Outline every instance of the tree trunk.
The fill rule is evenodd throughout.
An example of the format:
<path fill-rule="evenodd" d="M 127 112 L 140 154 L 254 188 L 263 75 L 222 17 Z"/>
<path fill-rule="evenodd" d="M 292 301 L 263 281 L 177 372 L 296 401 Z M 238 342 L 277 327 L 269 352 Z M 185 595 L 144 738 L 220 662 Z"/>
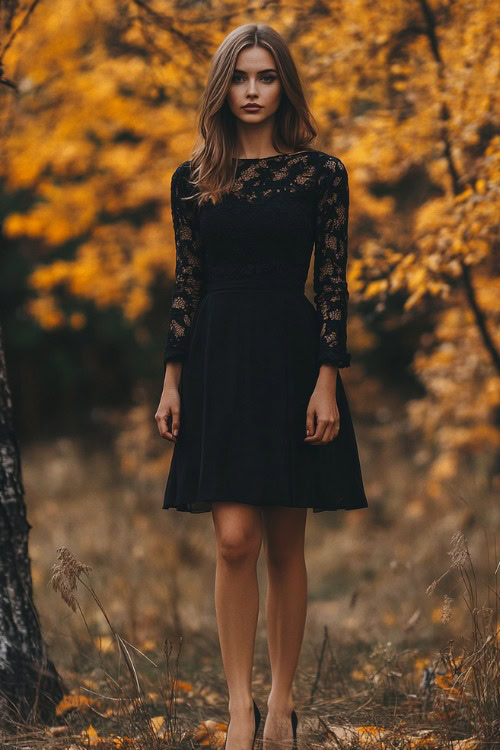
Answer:
<path fill-rule="evenodd" d="M 28 534 L 31 527 L 26 516 L 19 449 L 14 432 L 12 402 L 7 376 L 2 330 L 0 326 L 0 722 L 5 726 L 24 721 L 31 724 L 53 721 L 55 707 L 67 690 L 47 654 L 34 601 L 30 562 L 28 555 Z"/>

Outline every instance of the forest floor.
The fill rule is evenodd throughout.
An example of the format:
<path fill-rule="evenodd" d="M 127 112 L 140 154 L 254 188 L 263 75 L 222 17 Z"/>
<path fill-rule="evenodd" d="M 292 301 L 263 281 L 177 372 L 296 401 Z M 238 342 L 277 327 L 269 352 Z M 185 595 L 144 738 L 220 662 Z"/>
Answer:
<path fill-rule="evenodd" d="M 211 514 L 188 514 L 160 509 L 170 456 L 140 438 L 142 418 L 139 412 L 129 434 L 118 428 L 116 441 L 105 446 L 63 438 L 22 447 L 23 473 L 30 530 L 29 548 L 37 607 L 49 653 L 69 692 L 58 705 L 52 727 L 18 727 L 17 731 L 0 736 L 1 748 L 173 748 L 224 747 L 228 719 L 227 692 L 219 649 L 213 598 L 215 555 Z M 432 498 L 424 493 L 420 468 L 404 458 L 409 446 L 384 434 L 365 433 L 362 425 L 359 432 L 369 509 L 308 515 L 306 542 L 309 605 L 304 640 L 294 686 L 300 750 L 319 748 L 399 748 L 432 747 L 468 750 L 494 747 L 499 734 L 499 651 L 496 535 L 499 523 L 497 504 L 482 477 L 458 478 L 448 494 Z M 260 603 L 253 677 L 254 697 L 261 709 L 263 726 L 270 683 L 265 624 L 266 566 L 262 553 L 258 563 Z M 76 613 L 70 609 L 50 583 L 61 547 L 93 570 L 78 583 Z M 255 748 L 263 747 L 261 728 Z"/>

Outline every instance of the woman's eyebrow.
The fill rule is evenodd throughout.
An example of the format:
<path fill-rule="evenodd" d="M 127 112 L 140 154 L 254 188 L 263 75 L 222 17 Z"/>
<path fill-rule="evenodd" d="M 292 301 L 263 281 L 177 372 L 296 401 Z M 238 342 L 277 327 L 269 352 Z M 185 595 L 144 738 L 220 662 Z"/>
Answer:
<path fill-rule="evenodd" d="M 269 68 L 264 70 L 258 71 L 258 74 L 266 73 L 268 72 L 272 72 L 277 73 L 277 71 L 273 68 Z M 246 73 L 246 71 L 239 69 L 235 68 L 234 72 L 239 73 Z"/>

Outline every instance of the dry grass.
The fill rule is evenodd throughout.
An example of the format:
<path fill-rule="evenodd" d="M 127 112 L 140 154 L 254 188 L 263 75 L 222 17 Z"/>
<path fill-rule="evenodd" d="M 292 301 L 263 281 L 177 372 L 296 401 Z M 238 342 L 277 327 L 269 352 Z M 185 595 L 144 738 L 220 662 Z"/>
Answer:
<path fill-rule="evenodd" d="M 188 748 L 224 746 L 227 717 L 227 692 L 220 658 L 213 603 L 214 548 L 210 514 L 195 516 L 160 509 L 168 458 L 156 452 L 146 438 L 131 440 L 119 424 L 120 442 L 90 450 L 66 440 L 23 449 L 24 473 L 31 530 L 30 544 L 36 599 L 50 653 L 70 691 L 58 708 L 57 719 L 51 728 L 19 726 L 0 739 L 0 746 L 7 748 Z M 457 477 L 461 492 L 437 503 L 419 495 L 418 473 L 398 455 L 387 456 L 387 469 L 370 453 L 369 436 L 360 440 L 366 449 L 365 474 L 377 478 L 366 485 L 371 509 L 352 513 L 309 515 L 306 553 L 309 577 L 309 616 L 295 687 L 301 749 L 377 747 L 492 748 L 499 732 L 498 556 L 494 539 L 498 521 L 491 495 Z M 263 713 L 270 684 L 263 615 L 258 626 L 254 674 L 254 695 Z M 267 584 L 262 557 L 258 569 L 262 603 Z M 452 563 L 443 572 L 447 551 Z"/>

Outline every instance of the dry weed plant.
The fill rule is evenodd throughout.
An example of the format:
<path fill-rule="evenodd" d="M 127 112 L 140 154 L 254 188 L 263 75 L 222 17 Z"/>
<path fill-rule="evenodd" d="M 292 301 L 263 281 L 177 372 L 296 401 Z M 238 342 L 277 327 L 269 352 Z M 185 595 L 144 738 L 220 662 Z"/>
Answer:
<path fill-rule="evenodd" d="M 494 536 L 494 563 L 493 582 L 478 580 L 465 536 L 459 531 L 452 536 L 449 554 L 453 563 L 438 580 L 434 580 L 425 593 L 430 594 L 435 590 L 440 581 L 454 569 L 458 571 L 464 586 L 462 596 L 470 614 L 471 630 L 470 636 L 461 636 L 461 653 L 457 655 L 455 642 L 451 640 L 446 648 L 441 651 L 441 659 L 451 680 L 450 688 L 458 700 L 478 739 L 490 743 L 500 738 L 500 660 L 498 610 L 499 601 L 498 580 L 499 564 L 496 541 Z M 451 617 L 451 599 L 445 594 L 441 618 L 444 623 Z M 490 570 L 490 547 L 485 529 L 488 570 Z M 486 592 L 485 602 L 479 603 L 481 586 Z"/>
<path fill-rule="evenodd" d="M 158 665 L 145 654 L 126 640 L 116 631 L 90 581 L 91 567 L 78 561 L 66 547 L 57 549 L 59 562 L 52 566 L 53 573 L 50 582 L 54 588 L 73 611 L 80 611 L 92 644 L 95 644 L 76 596 L 78 582 L 89 592 L 100 610 L 116 642 L 127 667 L 133 694 L 128 696 L 124 686 L 108 673 L 104 665 L 100 665 L 105 676 L 119 695 L 105 695 L 81 686 L 81 689 L 103 701 L 109 700 L 110 704 L 118 709 L 122 739 L 125 747 L 152 750 L 157 748 L 178 747 L 182 739 L 176 709 L 176 687 L 178 676 L 182 637 L 179 640 L 179 646 L 172 670 L 171 659 L 173 644 L 166 638 L 164 644 L 164 653 L 166 661 L 165 683 L 159 685 L 159 690 L 165 710 L 164 720 L 159 730 L 152 721 L 150 701 L 143 687 L 133 658 L 132 651 L 136 652 L 146 659 L 152 666 L 158 669 Z"/>

